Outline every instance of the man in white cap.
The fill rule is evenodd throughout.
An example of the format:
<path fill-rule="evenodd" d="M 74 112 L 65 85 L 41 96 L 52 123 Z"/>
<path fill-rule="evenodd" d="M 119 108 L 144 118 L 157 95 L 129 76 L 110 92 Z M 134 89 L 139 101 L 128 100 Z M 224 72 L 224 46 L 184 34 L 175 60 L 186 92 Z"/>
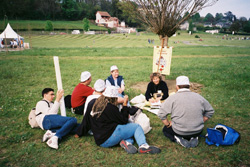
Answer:
<path fill-rule="evenodd" d="M 71 100 L 71 104 L 73 109 L 73 113 L 82 115 L 84 110 L 84 106 L 87 98 L 88 96 L 93 94 L 94 90 L 90 87 L 89 86 L 92 80 L 90 72 L 86 71 L 85 71 L 81 73 L 80 83 L 75 87 L 72 93 Z"/>
<path fill-rule="evenodd" d="M 212 117 L 214 110 L 207 100 L 200 95 L 196 93 L 190 91 L 189 86 L 190 88 L 189 78 L 185 76 L 180 76 L 176 78 L 176 83 L 177 93 L 167 98 L 165 102 L 162 105 L 158 113 L 158 116 L 162 121 L 164 125 L 163 131 L 164 135 L 172 141 L 176 142 L 186 148 L 195 147 L 198 145 L 198 137 L 202 132 L 205 123 L 208 119 Z M 171 113 L 171 121 L 168 120 L 167 117 Z"/>

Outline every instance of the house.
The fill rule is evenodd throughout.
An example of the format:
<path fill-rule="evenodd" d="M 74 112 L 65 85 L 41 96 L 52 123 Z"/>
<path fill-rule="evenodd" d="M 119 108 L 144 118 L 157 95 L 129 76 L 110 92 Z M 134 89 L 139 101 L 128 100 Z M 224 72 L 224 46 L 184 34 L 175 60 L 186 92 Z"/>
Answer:
<path fill-rule="evenodd" d="M 180 25 L 180 29 L 183 30 L 188 30 L 189 28 L 189 23 L 190 22 L 186 21 L 184 23 Z"/>
<path fill-rule="evenodd" d="M 119 19 L 115 17 L 111 17 L 109 13 L 107 12 L 101 11 L 97 11 L 96 15 L 96 19 L 95 22 L 99 25 L 104 25 L 110 28 L 114 28 L 119 26 Z"/>

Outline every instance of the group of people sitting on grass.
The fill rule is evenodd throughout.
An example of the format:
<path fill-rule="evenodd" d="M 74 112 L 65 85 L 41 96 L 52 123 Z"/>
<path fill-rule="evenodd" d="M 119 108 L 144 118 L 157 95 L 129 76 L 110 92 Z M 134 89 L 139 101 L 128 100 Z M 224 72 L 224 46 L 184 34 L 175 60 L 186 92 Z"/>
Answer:
<path fill-rule="evenodd" d="M 43 137 L 43 142 L 47 141 L 47 145 L 52 148 L 58 149 L 58 140 L 70 133 L 75 135 L 75 137 L 81 137 L 85 135 L 92 134 L 97 145 L 103 147 L 111 147 L 119 144 L 128 154 L 141 153 L 141 154 L 148 153 L 155 154 L 161 152 L 160 148 L 148 144 L 142 128 L 139 124 L 129 122 L 129 118 L 134 112 L 130 106 L 128 96 L 124 94 L 125 86 L 123 78 L 119 73 L 117 66 L 113 65 L 110 69 L 111 75 L 105 80 L 98 79 L 95 83 L 93 89 L 89 86 L 92 80 L 91 74 L 87 71 L 81 73 L 80 82 L 74 89 L 71 98 L 72 111 L 77 114 L 82 114 L 83 118 L 81 124 L 77 124 L 77 119 L 73 117 L 65 117 L 57 114 L 60 105 L 60 101 L 64 94 L 64 90 L 58 90 L 55 96 L 53 88 L 45 88 L 42 92 L 43 99 L 36 104 L 36 120 L 41 129 L 47 130 Z M 198 137 L 202 132 L 205 122 L 213 115 L 214 111 L 208 101 L 198 94 L 190 91 L 190 85 L 189 78 L 185 76 L 180 76 L 176 78 L 176 94 L 169 96 L 167 84 L 162 79 L 160 73 L 153 73 L 150 77 L 151 81 L 148 85 L 145 95 L 147 100 L 152 103 L 159 101 L 163 102 L 159 111 L 158 116 L 162 121 L 164 125 L 163 130 L 163 134 L 172 141 L 177 143 L 187 148 L 198 146 Z M 139 148 L 137 149 L 133 144 L 135 140 Z M 166 117 L 171 114 L 171 121 Z M 56 101 L 53 103 L 54 96 Z"/>

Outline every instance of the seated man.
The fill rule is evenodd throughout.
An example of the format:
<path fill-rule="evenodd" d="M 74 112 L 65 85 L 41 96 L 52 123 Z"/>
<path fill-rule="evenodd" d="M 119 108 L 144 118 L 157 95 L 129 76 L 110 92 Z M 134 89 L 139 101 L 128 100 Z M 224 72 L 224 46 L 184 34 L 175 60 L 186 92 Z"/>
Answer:
<path fill-rule="evenodd" d="M 190 91 L 189 86 L 190 88 L 189 78 L 185 76 L 179 76 L 176 80 L 177 93 L 167 98 L 163 104 L 162 104 L 160 109 L 158 113 L 158 116 L 162 121 L 164 125 L 163 131 L 164 135 L 172 141 L 175 141 L 181 145 L 187 148 L 192 147 L 196 147 L 198 144 L 198 137 L 202 132 L 205 123 L 208 119 L 212 117 L 214 110 L 207 100 L 200 95 L 196 93 Z M 168 121 L 167 115 L 171 114 L 171 121 Z"/>
<path fill-rule="evenodd" d="M 48 131 L 44 134 L 42 142 L 43 141 L 44 143 L 47 139 L 47 145 L 52 148 L 57 149 L 58 149 L 58 139 L 60 139 L 64 136 L 76 129 L 77 123 L 77 119 L 72 117 L 67 117 L 59 115 L 57 115 L 60 104 L 59 102 L 63 95 L 64 91 L 62 90 L 58 90 L 57 93 L 55 103 L 52 102 L 55 96 L 54 94 L 54 90 L 51 88 L 45 88 L 42 92 L 42 94 L 43 100 L 39 101 L 36 106 L 36 113 L 35 111 L 36 116 L 36 120 L 38 124 L 41 129 L 47 130 Z M 56 133 L 54 133 L 50 130 L 56 130 Z"/>
<path fill-rule="evenodd" d="M 80 80 L 81 81 L 74 89 L 72 93 L 71 100 L 71 104 L 73 109 L 73 113 L 82 115 L 84 110 L 84 106 L 87 98 L 88 96 L 93 94 L 94 90 L 90 87 L 89 86 L 92 80 L 90 72 L 86 71 L 84 72 L 82 72 Z"/>

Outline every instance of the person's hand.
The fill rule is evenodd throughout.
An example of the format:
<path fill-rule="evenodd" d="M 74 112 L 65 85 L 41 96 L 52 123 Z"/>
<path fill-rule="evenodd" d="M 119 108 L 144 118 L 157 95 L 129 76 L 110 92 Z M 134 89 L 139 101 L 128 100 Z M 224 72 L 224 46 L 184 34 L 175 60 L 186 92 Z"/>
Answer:
<path fill-rule="evenodd" d="M 128 100 L 128 95 L 125 95 L 124 98 L 123 106 L 127 106 Z"/>
<path fill-rule="evenodd" d="M 119 95 L 120 94 L 124 91 L 120 88 L 118 90 Z"/>
<path fill-rule="evenodd" d="M 64 95 L 64 91 L 65 90 L 61 89 L 57 91 L 56 97 L 56 101 L 59 102 L 63 96 Z"/>
<path fill-rule="evenodd" d="M 150 100 L 149 98 L 149 102 L 152 103 L 156 102 L 155 99 L 151 98 Z"/>

